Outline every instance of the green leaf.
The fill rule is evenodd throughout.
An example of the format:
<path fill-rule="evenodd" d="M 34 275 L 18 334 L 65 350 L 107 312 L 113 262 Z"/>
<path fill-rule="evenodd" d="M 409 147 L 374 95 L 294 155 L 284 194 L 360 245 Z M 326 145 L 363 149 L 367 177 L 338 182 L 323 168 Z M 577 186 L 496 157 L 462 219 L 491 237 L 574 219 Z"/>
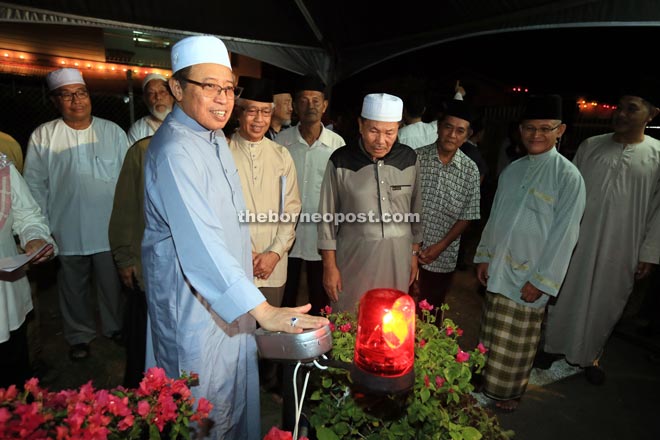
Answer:
<path fill-rule="evenodd" d="M 463 438 L 466 440 L 478 440 L 482 438 L 482 434 L 476 429 L 473 427 L 469 426 L 463 428 L 462 431 Z"/>
<path fill-rule="evenodd" d="M 340 440 L 340 437 L 339 437 L 331 430 L 325 427 L 321 426 L 316 428 L 316 433 L 318 440 Z"/>

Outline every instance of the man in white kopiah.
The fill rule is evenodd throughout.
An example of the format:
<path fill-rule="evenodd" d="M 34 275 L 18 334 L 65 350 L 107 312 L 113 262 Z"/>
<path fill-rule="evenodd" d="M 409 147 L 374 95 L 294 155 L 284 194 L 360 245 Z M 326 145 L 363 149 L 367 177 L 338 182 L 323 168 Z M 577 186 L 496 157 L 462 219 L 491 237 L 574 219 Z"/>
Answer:
<path fill-rule="evenodd" d="M 111 121 L 92 116 L 92 106 L 88 90 L 80 72 L 72 68 L 62 68 L 49 73 L 46 78 L 53 103 L 62 117 L 40 125 L 34 130 L 29 139 L 24 169 L 25 181 L 47 220 L 53 235 L 60 248 L 58 282 L 59 303 L 64 323 L 64 337 L 70 346 L 69 357 L 75 361 L 89 356 L 89 344 L 97 335 L 96 315 L 91 296 L 96 290 L 102 335 L 121 341 L 122 317 L 121 285 L 110 250 L 108 230 L 116 183 L 129 144 L 124 130 Z M 98 289 L 91 290 L 90 278 L 95 279 Z"/>
<path fill-rule="evenodd" d="M 319 328 L 330 323 L 324 318 L 307 315 L 310 305 L 293 308 L 280 308 L 269 305 L 254 283 L 249 224 L 240 221 L 239 213 L 246 209 L 239 173 L 222 131 L 230 118 L 239 89 L 235 86 L 228 53 L 223 42 L 214 36 L 196 36 L 183 39 L 173 46 L 171 55 L 173 74 L 169 84 L 177 103 L 172 113 L 153 137 L 145 156 L 145 229 L 142 244 L 142 258 L 149 316 L 146 366 L 161 366 L 170 377 L 179 375 L 182 370 L 199 373 L 199 384 L 192 391 L 196 398 L 205 397 L 214 405 L 209 416 L 214 425 L 203 423 L 212 439 L 234 440 L 256 440 L 261 438 L 256 342 L 254 336 L 257 322 L 264 330 L 299 333 L 308 328 Z"/>
<path fill-rule="evenodd" d="M 143 117 L 138 120 L 129 128 L 128 137 L 130 145 L 145 137 L 152 136 L 162 123 L 167 115 L 170 113 L 174 104 L 174 98 L 171 93 L 165 77 L 159 74 L 151 73 L 146 76 L 142 84 L 143 92 L 143 99 L 149 110 L 150 114 Z"/>

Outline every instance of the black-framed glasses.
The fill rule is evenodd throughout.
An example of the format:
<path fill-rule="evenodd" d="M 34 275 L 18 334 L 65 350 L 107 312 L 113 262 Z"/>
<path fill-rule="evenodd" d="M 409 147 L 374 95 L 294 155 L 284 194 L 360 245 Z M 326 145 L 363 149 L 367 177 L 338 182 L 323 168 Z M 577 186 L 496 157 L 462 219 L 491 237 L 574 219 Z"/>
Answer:
<path fill-rule="evenodd" d="M 265 108 L 247 107 L 249 108 L 241 107 L 244 113 L 252 117 L 256 117 L 260 112 L 264 117 L 268 117 L 271 116 L 273 112 L 273 108 L 271 107 Z"/>
<path fill-rule="evenodd" d="M 89 92 L 86 90 L 77 90 L 79 91 L 71 92 L 66 92 L 54 93 L 53 96 L 57 96 L 58 97 L 63 101 L 72 101 L 74 98 L 79 99 L 85 99 L 89 97 Z"/>
<path fill-rule="evenodd" d="M 553 127 L 546 126 L 540 127 L 535 127 L 531 125 L 524 125 L 521 127 L 523 131 L 527 134 L 534 134 L 538 131 L 539 132 L 543 135 L 547 135 L 549 134 L 561 126 L 561 122 L 559 124 Z"/>
<path fill-rule="evenodd" d="M 238 98 L 242 92 L 244 88 L 237 86 L 229 86 L 223 87 L 217 84 L 209 83 L 204 83 L 192 80 L 188 78 L 182 77 L 181 79 L 186 82 L 193 84 L 201 88 L 203 96 L 210 98 L 214 98 L 219 95 L 224 91 L 227 98 Z"/>

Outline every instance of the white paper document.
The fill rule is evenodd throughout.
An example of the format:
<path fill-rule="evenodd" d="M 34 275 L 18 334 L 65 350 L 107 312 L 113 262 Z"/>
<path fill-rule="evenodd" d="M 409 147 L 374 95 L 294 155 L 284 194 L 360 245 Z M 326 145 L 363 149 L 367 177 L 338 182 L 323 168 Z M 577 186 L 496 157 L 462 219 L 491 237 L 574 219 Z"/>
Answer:
<path fill-rule="evenodd" d="M 23 266 L 32 260 L 36 256 L 45 248 L 51 244 L 47 243 L 40 247 L 37 251 L 30 255 L 25 254 L 21 254 L 9 257 L 1 258 L 0 261 L 0 271 L 7 272 L 12 272 Z"/>

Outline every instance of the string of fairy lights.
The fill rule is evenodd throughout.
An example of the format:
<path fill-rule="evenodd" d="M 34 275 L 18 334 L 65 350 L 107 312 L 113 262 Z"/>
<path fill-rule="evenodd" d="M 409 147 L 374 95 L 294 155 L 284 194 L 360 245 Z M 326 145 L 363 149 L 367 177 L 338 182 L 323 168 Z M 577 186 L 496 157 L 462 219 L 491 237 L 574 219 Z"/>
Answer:
<path fill-rule="evenodd" d="M 98 61 L 30 53 L 12 50 L 0 49 L 0 72 L 8 73 L 21 74 L 43 70 L 50 71 L 55 67 L 59 68 L 66 67 L 78 68 L 84 75 L 91 74 L 106 79 L 118 79 L 125 78 L 126 72 L 131 71 L 133 79 L 143 77 L 151 73 L 157 73 L 169 78 L 171 74 L 170 70 L 154 67 L 149 67 L 103 61 Z"/>

